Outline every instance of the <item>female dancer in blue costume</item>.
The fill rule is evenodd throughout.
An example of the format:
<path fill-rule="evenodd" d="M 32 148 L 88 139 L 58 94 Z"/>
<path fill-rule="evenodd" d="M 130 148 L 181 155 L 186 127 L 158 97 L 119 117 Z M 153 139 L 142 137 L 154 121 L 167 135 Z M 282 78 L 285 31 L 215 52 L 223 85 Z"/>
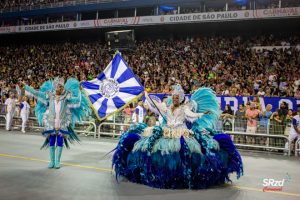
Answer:
<path fill-rule="evenodd" d="M 75 141 L 79 141 L 79 139 L 73 130 L 75 123 L 81 119 L 89 109 L 88 101 L 80 90 L 80 84 L 75 78 L 69 78 L 65 84 L 63 79 L 58 77 L 53 80 L 46 81 L 40 88 L 40 90 L 38 91 L 29 86 L 25 85 L 25 90 L 37 99 L 37 104 L 35 108 L 35 113 L 38 120 L 39 124 L 44 126 L 44 131 L 41 133 L 47 138 L 41 148 L 49 147 L 50 153 L 50 163 L 48 167 L 59 169 L 60 167 L 60 160 L 64 143 L 67 148 L 69 148 L 68 140 L 71 144 Z M 55 155 L 55 145 L 56 147 L 56 158 Z"/>
<path fill-rule="evenodd" d="M 211 186 L 223 184 L 230 181 L 229 176 L 230 173 L 236 172 L 238 179 L 243 173 L 243 166 L 241 157 L 230 137 L 225 134 L 218 134 L 214 129 L 220 114 L 219 106 L 215 94 L 211 89 L 205 88 L 198 89 L 191 97 L 189 102 L 184 104 L 184 94 L 180 85 L 176 85 L 172 97 L 172 101 L 168 106 L 150 99 L 147 94 L 145 95 L 151 109 L 163 115 L 164 119 L 164 123 L 158 126 L 149 127 L 145 124 L 138 124 L 131 126 L 129 130 L 122 135 L 119 142 L 113 157 L 113 165 L 117 177 L 122 176 L 132 182 L 143 184 L 157 188 L 169 188 L 176 189 L 185 188 L 196 189 L 207 188 Z"/>

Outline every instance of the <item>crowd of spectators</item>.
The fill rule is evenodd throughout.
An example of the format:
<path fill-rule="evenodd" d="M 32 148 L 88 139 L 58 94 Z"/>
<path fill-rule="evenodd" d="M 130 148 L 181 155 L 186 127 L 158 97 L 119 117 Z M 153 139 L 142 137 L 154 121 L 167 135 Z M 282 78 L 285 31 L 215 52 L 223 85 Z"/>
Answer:
<path fill-rule="evenodd" d="M 263 134 L 279 135 L 283 135 L 288 136 L 290 133 L 291 124 L 293 116 L 297 114 L 296 110 L 289 109 L 287 102 L 282 102 L 279 107 L 272 113 L 272 105 L 268 104 L 264 110 L 259 102 L 259 98 L 255 97 L 253 101 L 248 101 L 246 105 L 242 104 L 239 105 L 239 109 L 234 112 L 228 104 L 221 115 L 220 121 L 218 129 L 222 131 L 228 131 L 245 132 L 254 134 L 258 133 Z M 253 144 L 265 146 L 268 143 L 269 146 L 276 147 L 285 147 L 285 140 L 281 138 L 270 138 L 268 142 L 265 137 L 259 137 L 247 136 L 239 135 L 235 137 L 235 142 L 245 144 Z"/>
<path fill-rule="evenodd" d="M 67 2 L 69 0 L 1 0 L 0 3 L 0 9 L 8 9 L 22 7 L 38 6 L 47 5 L 53 3 L 63 2 Z"/>
<path fill-rule="evenodd" d="M 297 0 L 287 0 L 281 1 L 281 5 L 279 0 L 267 0 L 269 1 L 261 0 L 256 0 L 255 4 L 251 1 L 242 4 L 233 2 L 229 2 L 227 10 L 244 10 L 248 8 L 249 10 L 251 2 L 253 4 L 252 7 L 255 5 L 257 9 L 263 9 L 278 8 L 279 6 L 284 7 L 295 7 L 299 6 L 299 1 Z M 66 5 L 73 4 L 73 0 L 4 0 L 0 1 L 0 10 L 3 9 L 7 9 L 23 7 L 38 7 L 40 6 L 53 4 L 62 2 L 66 4 Z M 211 6 L 209 1 L 208 0 L 208 5 L 203 4 L 201 7 L 197 8 L 193 7 L 187 8 L 183 8 L 181 13 L 207 12 L 226 11 L 225 5 L 226 1 L 224 1 L 224 5 L 223 7 L 219 5 L 215 5 Z M 161 14 L 176 14 L 176 11 L 175 13 L 171 12 L 165 12 Z M 95 2 L 95 0 L 91 1 Z M 89 0 L 87 0 L 88 3 Z M 102 0 L 105 1 L 107 0 Z M 84 2 L 86 1 L 81 1 Z"/>
<path fill-rule="evenodd" d="M 299 36 L 295 35 L 288 37 L 279 37 L 272 35 L 267 36 L 245 37 L 224 37 L 213 36 L 209 37 L 201 36 L 184 39 L 154 40 L 147 40 L 137 41 L 135 50 L 121 52 L 124 58 L 149 92 L 158 93 L 170 93 L 171 87 L 176 81 L 182 85 L 186 93 L 192 93 L 194 89 L 203 86 L 212 88 L 218 95 L 237 96 L 255 96 L 254 100 L 246 105 L 240 105 L 238 110 L 234 112 L 228 104 L 220 117 L 222 130 L 232 130 L 250 133 L 264 133 L 288 135 L 290 125 L 293 115 L 293 110 L 289 110 L 287 105 L 284 101 L 277 110 L 266 104 L 266 109 L 262 109 L 258 97 L 268 97 L 275 96 L 300 98 L 300 78 L 299 69 L 300 63 Z M 102 72 L 111 60 L 114 52 L 108 50 L 108 46 L 100 40 L 69 42 L 36 43 L 0 45 L 0 88 L 1 102 L 4 102 L 10 91 L 14 91 L 19 83 L 23 81 L 37 89 L 45 81 L 56 76 L 61 76 L 65 78 L 74 77 L 80 81 L 93 79 Z M 235 141 L 241 143 L 266 145 L 267 141 L 264 137 L 242 136 L 236 136 Z M 267 143 L 272 146 L 284 146 L 284 140 L 279 138 L 270 138 Z M 35 103 L 32 99 L 28 102 L 33 109 Z M 131 107 L 126 114 L 130 117 Z M 272 46 L 268 51 L 264 46 Z M 149 121 L 153 121 L 150 115 Z"/>
<path fill-rule="evenodd" d="M 208 1 L 197 5 L 169 6 L 165 6 L 171 8 L 165 9 L 159 9 L 158 12 L 156 11 L 157 7 L 155 6 L 152 7 L 153 12 L 145 14 L 148 15 L 169 15 L 184 14 L 206 12 L 214 12 L 231 11 L 251 9 L 273 9 L 277 8 L 298 7 L 300 6 L 300 1 L 296 0 L 285 0 L 280 2 L 279 0 L 256 0 L 255 3 L 249 1 L 245 3 L 240 4 L 233 1 L 226 5 L 225 1 L 220 4 L 211 3 Z M 7 19 L 0 21 L 0 27 L 41 24 L 61 22 L 81 20 L 85 20 L 75 13 L 63 13 L 65 14 L 51 15 L 43 15 L 31 17 L 21 17 L 18 19 Z M 5 11 L 15 11 L 29 9 L 37 9 L 41 7 L 51 6 L 58 5 L 59 7 L 63 6 L 67 6 L 74 5 L 74 1 L 70 0 L 8 0 L 0 1 L 0 12 Z M 92 11 L 87 15 L 91 15 L 87 18 L 89 19 L 96 19 L 96 11 Z M 115 10 L 111 11 L 112 16 L 116 17 L 119 15 L 114 14 Z M 134 17 L 133 11 L 126 17 Z M 89 2 L 89 0 L 86 1 L 82 0 L 77 3 Z M 143 11 L 139 11 L 139 8 L 136 9 L 138 13 L 143 13 Z M 91 18 L 92 14 L 94 17 Z M 95 0 L 90 1 L 95 2 Z M 102 0 L 105 2 L 107 0 Z M 142 17 L 145 13 L 141 15 Z"/>
<path fill-rule="evenodd" d="M 292 46 L 299 44 L 299 36 L 294 36 L 283 39 L 278 39 L 272 36 L 262 36 L 248 39 L 239 37 L 197 37 L 184 40 L 167 40 L 141 41 L 137 42 L 135 51 L 122 52 L 124 57 L 149 92 L 158 93 L 170 93 L 170 86 L 176 81 L 182 85 L 186 93 L 190 93 L 195 89 L 201 86 L 212 87 L 219 95 L 236 96 L 248 96 L 255 95 L 268 97 L 272 96 L 293 97 L 300 98 L 300 74 L 295 72 L 299 71 L 300 57 L 300 50 L 294 47 L 282 49 L 262 50 L 253 50 L 253 46 L 268 46 L 288 44 Z M 109 52 L 107 45 L 97 41 L 54 43 L 0 46 L 0 83 L 2 96 L 14 88 L 21 81 L 25 81 L 37 89 L 45 80 L 56 76 L 75 77 L 81 81 L 94 78 L 105 68 L 112 58 L 113 52 Z"/>

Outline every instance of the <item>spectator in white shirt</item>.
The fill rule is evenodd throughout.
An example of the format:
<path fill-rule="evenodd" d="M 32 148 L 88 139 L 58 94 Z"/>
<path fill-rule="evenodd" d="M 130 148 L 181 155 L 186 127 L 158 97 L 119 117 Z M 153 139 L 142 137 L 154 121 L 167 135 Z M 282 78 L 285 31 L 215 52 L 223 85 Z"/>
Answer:
<path fill-rule="evenodd" d="M 143 105 L 143 101 L 141 99 L 138 103 L 138 105 L 135 109 L 135 113 L 133 115 L 133 119 L 131 120 L 135 123 L 142 123 L 144 122 L 144 118 L 146 114 L 146 111 Z"/>
<path fill-rule="evenodd" d="M 265 96 L 265 92 L 264 92 L 263 88 L 259 88 L 259 90 L 257 94 L 259 97 L 264 97 Z"/>
<path fill-rule="evenodd" d="M 24 134 L 25 132 L 25 130 L 27 122 L 29 117 L 30 109 L 30 105 L 28 104 L 28 100 L 27 96 L 25 96 L 23 97 L 23 101 L 20 105 L 21 112 L 20 113 L 22 120 L 22 128 L 21 130 Z"/>
<path fill-rule="evenodd" d="M 9 97 L 5 102 L 6 108 L 6 130 L 9 131 L 11 130 L 12 121 L 15 113 L 15 111 L 17 100 L 15 98 L 13 93 L 11 93 L 10 92 Z"/>

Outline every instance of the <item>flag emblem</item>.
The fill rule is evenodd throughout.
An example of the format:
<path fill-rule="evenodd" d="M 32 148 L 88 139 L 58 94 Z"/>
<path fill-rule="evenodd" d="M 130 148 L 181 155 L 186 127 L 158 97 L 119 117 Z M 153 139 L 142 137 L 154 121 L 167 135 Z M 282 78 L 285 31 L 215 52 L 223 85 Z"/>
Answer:
<path fill-rule="evenodd" d="M 82 82 L 82 87 L 85 93 L 88 98 L 93 109 L 100 121 L 120 110 L 128 104 L 137 99 L 143 94 L 144 88 L 138 79 L 125 61 L 122 57 L 120 53 L 118 52 L 113 59 L 101 74 L 96 78 L 90 81 Z"/>
<path fill-rule="evenodd" d="M 119 86 L 117 82 L 113 79 L 112 78 L 108 78 L 108 79 L 103 80 L 103 82 L 100 86 L 100 94 L 107 98 L 111 98 L 117 95 L 119 91 Z"/>

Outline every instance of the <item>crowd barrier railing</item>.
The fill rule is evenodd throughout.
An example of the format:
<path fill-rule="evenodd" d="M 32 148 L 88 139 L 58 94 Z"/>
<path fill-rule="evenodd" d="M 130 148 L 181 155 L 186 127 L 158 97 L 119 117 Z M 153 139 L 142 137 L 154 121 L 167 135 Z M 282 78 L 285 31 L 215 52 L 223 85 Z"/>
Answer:
<path fill-rule="evenodd" d="M 91 121 L 80 121 L 82 122 L 76 123 L 74 131 L 77 133 L 80 133 L 85 135 L 86 136 L 93 135 L 95 139 L 97 132 L 97 128 L 95 123 Z"/>
<path fill-rule="evenodd" d="M 298 138 L 295 144 L 295 156 L 298 156 L 300 152 L 300 138 Z"/>
<path fill-rule="evenodd" d="M 36 118 L 34 117 L 29 117 L 26 125 L 26 128 L 30 128 L 31 130 L 38 131 L 43 129 L 43 127 L 39 126 Z M 21 129 L 22 125 L 22 118 L 20 117 L 14 117 L 12 123 L 12 128 L 15 129 Z"/>
<path fill-rule="evenodd" d="M 93 135 L 95 137 L 97 132 L 97 128 L 95 123 L 90 121 L 83 121 L 79 123 L 76 123 L 74 131 L 77 133 L 79 133 L 83 134 L 87 136 L 89 135 Z M 43 129 L 43 127 L 39 126 L 39 125 L 36 118 L 34 117 L 29 117 L 28 120 L 26 128 L 31 130 L 32 131 L 42 131 Z M 21 129 L 22 125 L 22 121 L 21 117 L 14 117 L 13 120 L 12 128 L 15 129 Z M 0 119 L 0 126 L 6 126 L 6 116 L 4 115 L 0 115 Z M 3 120 L 1 120 L 1 119 L 5 119 Z"/>
<path fill-rule="evenodd" d="M 234 140 L 236 136 L 241 137 L 245 137 L 247 141 L 247 137 L 254 137 L 252 138 L 258 137 L 268 139 L 280 139 L 285 141 L 284 145 L 280 146 L 261 145 L 253 143 L 254 144 L 250 143 L 243 144 L 245 143 L 236 143 L 234 144 L 238 147 L 246 147 L 258 149 L 265 149 L 282 150 L 283 152 L 287 152 L 290 157 L 291 153 L 291 149 L 289 148 L 286 148 L 286 144 L 290 147 L 290 142 L 287 136 L 282 135 L 278 135 L 262 134 L 256 133 L 238 132 L 234 132 L 226 131 L 225 133 L 230 135 L 233 141 Z"/>
<path fill-rule="evenodd" d="M 269 120 L 265 123 L 258 122 L 253 132 L 250 132 L 250 130 L 247 126 L 247 119 L 237 119 L 233 118 L 228 121 L 224 120 L 219 120 L 216 128 L 218 132 L 223 132 L 231 135 L 233 140 L 238 147 L 246 148 L 264 149 L 284 151 L 284 152 L 288 151 L 289 156 L 291 153 L 291 149 L 286 150 L 286 145 L 291 146 L 288 140 L 288 136 L 290 128 L 289 125 L 279 123 L 275 121 Z M 111 117 L 110 119 L 103 122 L 99 125 L 92 121 L 85 121 L 76 124 L 75 131 L 78 133 L 83 134 L 87 136 L 92 136 L 95 138 L 101 138 L 101 136 L 119 137 L 122 133 L 128 129 L 131 124 L 131 121 L 126 121 L 124 116 L 120 113 Z M 27 126 L 30 129 L 35 131 L 44 129 L 40 126 L 39 126 L 35 117 L 29 117 L 29 120 Z M 18 129 L 21 129 L 22 119 L 19 117 L 14 117 L 13 126 Z M 6 119 L 5 115 L 0 115 L 0 126 L 5 126 Z M 295 146 L 295 155 L 297 155 L 300 151 L 299 145 L 300 141 L 298 139 Z"/>
<path fill-rule="evenodd" d="M 234 142 L 237 144 L 241 143 L 245 145 L 252 145 L 270 147 L 277 147 L 272 149 L 282 148 L 286 146 L 286 142 L 284 138 L 288 138 L 290 131 L 291 126 L 289 122 L 284 123 L 274 120 L 261 120 L 255 122 L 253 127 L 247 125 L 248 119 L 243 119 L 234 118 L 232 119 L 220 120 L 217 124 L 217 132 L 237 132 L 241 133 L 233 138 Z M 265 136 L 260 137 L 260 134 L 271 135 L 276 135 L 281 137 L 263 137 Z M 254 135 L 242 136 L 242 133 L 247 134 L 252 134 Z M 273 148 L 268 148 L 271 149 Z"/>
<path fill-rule="evenodd" d="M 121 136 L 121 135 L 131 124 L 118 123 L 110 122 L 104 122 L 100 124 L 98 128 L 98 137 L 100 140 L 101 135 L 112 136 L 113 138 L 117 136 Z M 96 138 L 96 137 L 97 136 L 93 137 Z M 105 128 L 106 125 L 106 130 Z"/>
<path fill-rule="evenodd" d="M 5 115 L 6 114 L 5 111 L 5 107 L 7 107 L 3 104 L 0 104 L 0 115 Z"/>
<path fill-rule="evenodd" d="M 1 128 L 3 125 L 5 128 L 6 124 L 6 116 L 4 115 L 0 115 L 0 124 Z"/>

